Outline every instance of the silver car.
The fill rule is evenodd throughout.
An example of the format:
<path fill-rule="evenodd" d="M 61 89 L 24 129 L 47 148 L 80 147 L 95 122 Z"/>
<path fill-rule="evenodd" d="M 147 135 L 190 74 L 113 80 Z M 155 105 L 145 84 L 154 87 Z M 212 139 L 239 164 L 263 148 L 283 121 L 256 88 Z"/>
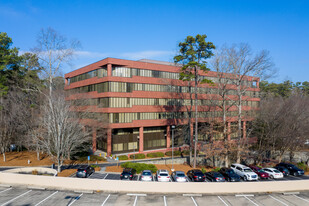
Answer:
<path fill-rule="evenodd" d="M 144 170 L 141 174 L 140 180 L 143 181 L 153 181 L 152 171 L 148 170 Z"/>
<path fill-rule="evenodd" d="M 180 171 L 174 171 L 171 176 L 172 176 L 172 179 L 176 182 L 187 182 L 187 178 L 184 172 Z"/>

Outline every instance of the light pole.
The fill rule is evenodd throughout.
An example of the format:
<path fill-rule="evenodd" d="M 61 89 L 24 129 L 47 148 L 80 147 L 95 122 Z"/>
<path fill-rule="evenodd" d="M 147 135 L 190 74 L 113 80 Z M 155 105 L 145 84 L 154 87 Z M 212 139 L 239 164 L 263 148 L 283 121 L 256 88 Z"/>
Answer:
<path fill-rule="evenodd" d="M 174 171 L 174 163 L 173 159 L 174 155 L 173 156 L 174 146 L 174 133 L 175 125 L 171 125 L 172 133 L 172 169 L 170 170 Z"/>

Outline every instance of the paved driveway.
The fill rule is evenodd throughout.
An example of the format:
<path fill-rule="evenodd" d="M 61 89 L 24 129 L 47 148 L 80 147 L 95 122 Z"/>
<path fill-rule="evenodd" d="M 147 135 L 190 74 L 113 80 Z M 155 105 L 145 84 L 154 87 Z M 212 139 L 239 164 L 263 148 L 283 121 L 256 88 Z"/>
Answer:
<path fill-rule="evenodd" d="M 113 194 L 100 192 L 92 194 L 89 194 L 81 192 L 42 190 L 15 188 L 10 188 L 0 187 L 0 206 L 18 206 L 22 205 L 27 206 L 49 205 L 66 206 L 76 205 L 99 206 L 123 206 L 139 206 L 149 205 L 160 206 L 179 206 L 183 205 L 190 206 L 214 205 L 225 206 L 254 205 L 252 206 L 267 205 L 273 206 L 280 205 L 286 206 L 289 205 L 296 205 L 298 206 L 309 205 L 309 192 L 305 192 L 290 194 L 273 194 L 249 195 L 251 194 L 243 195 L 235 195 L 219 196 L 215 195 L 211 196 L 203 196 L 198 194 L 194 195 L 189 194 L 175 195 L 168 194 L 164 195 L 128 194 Z"/>

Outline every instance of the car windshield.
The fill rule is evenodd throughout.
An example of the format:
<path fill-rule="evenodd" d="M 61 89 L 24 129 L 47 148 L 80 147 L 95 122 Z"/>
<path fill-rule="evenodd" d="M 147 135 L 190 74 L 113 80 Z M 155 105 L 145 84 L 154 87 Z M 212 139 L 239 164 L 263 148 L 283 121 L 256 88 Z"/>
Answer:
<path fill-rule="evenodd" d="M 296 166 L 292 165 L 291 166 L 292 168 L 296 170 L 298 170 L 298 168 Z"/>
<path fill-rule="evenodd" d="M 227 170 L 226 172 L 229 174 L 234 174 L 236 173 L 232 170 Z"/>
<path fill-rule="evenodd" d="M 149 172 L 143 172 L 142 176 L 143 175 L 149 175 L 150 177 L 151 173 Z"/>
<path fill-rule="evenodd" d="M 185 177 L 185 175 L 183 174 L 177 174 L 177 177 Z"/>
<path fill-rule="evenodd" d="M 252 170 L 247 168 L 246 169 L 245 167 L 244 172 L 252 172 Z"/>
<path fill-rule="evenodd" d="M 86 170 L 86 168 L 79 168 L 78 171 L 82 171 Z"/>
<path fill-rule="evenodd" d="M 258 172 L 262 172 L 261 173 L 266 171 L 262 170 L 264 169 L 259 169 Z"/>
<path fill-rule="evenodd" d="M 280 171 L 276 170 L 272 170 L 276 173 L 280 173 Z"/>

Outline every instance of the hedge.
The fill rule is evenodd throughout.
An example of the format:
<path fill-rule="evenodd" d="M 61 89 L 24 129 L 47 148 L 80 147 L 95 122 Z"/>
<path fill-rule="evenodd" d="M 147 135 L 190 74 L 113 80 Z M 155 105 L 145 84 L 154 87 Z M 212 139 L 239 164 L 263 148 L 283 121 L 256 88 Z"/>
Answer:
<path fill-rule="evenodd" d="M 176 156 L 180 156 L 181 154 L 182 153 L 178 150 L 174 151 L 173 150 L 173 155 Z M 164 154 L 167 156 L 172 156 L 172 151 L 169 151 Z"/>
<path fill-rule="evenodd" d="M 183 153 L 185 155 L 189 155 L 190 154 L 190 150 L 184 150 Z M 194 150 L 192 150 L 192 154 L 194 154 Z M 199 154 L 199 150 L 197 150 L 197 154 Z"/>
<path fill-rule="evenodd" d="M 90 161 L 106 161 L 106 159 L 102 157 L 94 155 L 90 155 Z M 84 157 L 80 157 L 79 160 L 82 161 L 87 161 L 88 160 L 88 156 L 82 156 Z"/>
<path fill-rule="evenodd" d="M 148 152 L 147 157 L 152 158 L 160 157 L 164 157 L 164 153 L 160 152 L 156 152 L 154 153 L 149 153 Z"/>
<path fill-rule="evenodd" d="M 120 158 L 118 159 L 121 160 L 128 160 L 129 159 L 127 155 L 120 155 L 116 157 Z"/>
<path fill-rule="evenodd" d="M 140 173 L 144 170 L 151 170 L 154 174 L 157 170 L 156 166 L 152 164 L 139 163 L 127 162 L 120 165 L 122 166 L 120 167 L 125 168 L 132 168 L 136 170 L 138 174 L 139 173 Z"/>
<path fill-rule="evenodd" d="M 135 159 L 145 159 L 145 154 L 135 154 Z M 131 156 L 130 154 L 130 159 L 134 159 L 134 154 L 132 154 Z"/>

